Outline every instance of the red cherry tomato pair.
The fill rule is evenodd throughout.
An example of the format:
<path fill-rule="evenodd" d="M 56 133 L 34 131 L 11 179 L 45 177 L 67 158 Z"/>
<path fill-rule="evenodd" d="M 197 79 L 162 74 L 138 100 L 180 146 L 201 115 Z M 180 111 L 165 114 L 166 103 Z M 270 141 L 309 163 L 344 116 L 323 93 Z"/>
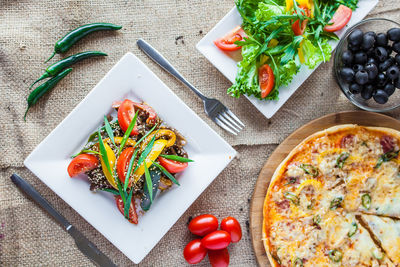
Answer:
<path fill-rule="evenodd" d="M 188 228 L 193 234 L 204 237 L 201 239 L 196 239 L 187 244 L 184 250 L 184 257 L 189 264 L 196 264 L 202 261 L 208 252 L 209 260 L 213 267 L 225 267 L 229 265 L 229 253 L 227 248 L 230 243 L 236 243 L 241 239 L 242 233 L 239 222 L 235 218 L 231 217 L 224 218 L 221 222 L 221 230 L 218 230 L 218 219 L 214 216 L 209 214 L 206 214 L 195 217 L 189 224 Z"/>

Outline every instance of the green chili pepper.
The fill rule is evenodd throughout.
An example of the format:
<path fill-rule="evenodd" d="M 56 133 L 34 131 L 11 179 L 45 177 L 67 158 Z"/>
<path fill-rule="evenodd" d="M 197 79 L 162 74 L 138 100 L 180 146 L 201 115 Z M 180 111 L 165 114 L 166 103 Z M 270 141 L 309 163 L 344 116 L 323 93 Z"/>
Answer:
<path fill-rule="evenodd" d="M 27 99 L 28 106 L 24 115 L 24 120 L 26 120 L 26 116 L 28 111 L 40 98 L 41 97 L 55 87 L 60 80 L 61 80 L 72 71 L 72 67 L 63 71 L 54 77 L 39 86 L 32 91 L 29 95 Z"/>
<path fill-rule="evenodd" d="M 344 152 L 342 153 L 341 153 L 337 159 L 336 164 L 336 166 L 340 169 L 342 169 L 346 160 L 347 160 L 350 155 L 348 152 Z"/>
<path fill-rule="evenodd" d="M 318 214 L 313 217 L 313 222 L 314 224 L 319 226 L 319 225 L 321 221 L 321 216 Z"/>
<path fill-rule="evenodd" d="M 91 23 L 93 24 L 89 24 L 81 26 L 71 31 L 55 43 L 54 50 L 53 54 L 44 62 L 48 62 L 51 58 L 53 58 L 56 53 L 64 53 L 68 51 L 72 45 L 73 45 L 81 39 L 87 35 L 93 32 L 103 30 L 118 30 L 122 28 L 122 26 L 117 25 L 109 23 Z"/>
<path fill-rule="evenodd" d="M 361 198 L 363 207 L 368 210 L 370 208 L 371 204 L 371 196 L 368 194 L 363 194 Z"/>
<path fill-rule="evenodd" d="M 293 204 L 298 205 L 299 205 L 299 198 L 293 193 L 289 192 L 285 192 L 284 195 L 284 197 L 292 202 Z"/>
<path fill-rule="evenodd" d="M 379 168 L 382 164 L 384 162 L 388 162 L 392 160 L 393 159 L 397 158 L 399 154 L 399 149 L 398 151 L 394 151 L 392 150 L 386 153 L 381 155 L 377 162 L 377 163 L 374 168 Z"/>
<path fill-rule="evenodd" d="M 328 256 L 329 254 L 329 258 L 333 261 L 335 262 L 339 262 L 341 261 L 343 256 L 341 252 L 339 250 L 335 249 L 334 250 L 330 250 Z"/>
<path fill-rule="evenodd" d="M 295 267 L 303 267 L 303 260 L 299 258 L 296 258 L 293 263 L 292 266 Z"/>
<path fill-rule="evenodd" d="M 351 225 L 351 228 L 349 232 L 348 233 L 348 237 L 351 237 L 357 232 L 358 228 L 358 227 L 357 223 L 353 222 Z"/>
<path fill-rule="evenodd" d="M 78 62 L 87 58 L 98 56 L 107 56 L 107 54 L 102 52 L 96 51 L 85 51 L 87 52 L 82 52 L 68 57 L 57 62 L 51 65 L 45 70 L 46 72 L 30 86 L 29 90 L 30 89 L 38 82 L 46 78 L 55 76 L 63 70 Z"/>
<path fill-rule="evenodd" d="M 337 197 L 333 199 L 330 204 L 330 210 L 335 210 L 339 207 L 340 207 L 343 200 L 343 197 Z"/>
<path fill-rule="evenodd" d="M 301 164 L 299 167 L 307 174 L 314 176 L 312 177 L 317 177 L 319 174 L 319 170 L 315 167 L 309 164 Z"/>

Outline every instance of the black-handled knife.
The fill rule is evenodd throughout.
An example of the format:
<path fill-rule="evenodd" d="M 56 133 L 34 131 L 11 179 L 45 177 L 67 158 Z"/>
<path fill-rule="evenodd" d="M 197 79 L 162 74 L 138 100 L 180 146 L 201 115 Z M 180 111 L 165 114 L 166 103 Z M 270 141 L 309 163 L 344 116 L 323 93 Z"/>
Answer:
<path fill-rule="evenodd" d="M 11 177 L 12 182 L 29 196 L 55 219 L 59 223 L 63 226 L 63 227 L 74 239 L 76 244 L 80 251 L 96 264 L 100 266 L 117 266 L 104 254 L 92 243 L 80 232 L 70 223 L 56 210 L 27 182 L 22 178 L 16 174 L 13 174 Z"/>

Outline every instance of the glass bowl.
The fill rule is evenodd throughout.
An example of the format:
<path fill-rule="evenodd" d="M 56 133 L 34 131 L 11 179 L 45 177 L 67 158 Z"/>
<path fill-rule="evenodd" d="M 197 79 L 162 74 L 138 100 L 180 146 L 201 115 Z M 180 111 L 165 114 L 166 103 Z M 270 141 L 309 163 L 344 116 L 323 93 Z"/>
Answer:
<path fill-rule="evenodd" d="M 334 73 L 339 86 L 342 91 L 347 98 L 355 105 L 360 108 L 368 111 L 377 112 L 386 112 L 400 107 L 400 90 L 396 89 L 394 93 L 390 96 L 388 101 L 384 104 L 379 104 L 375 102 L 373 98 L 368 100 L 364 100 L 359 94 L 352 94 L 349 90 L 349 83 L 343 80 L 340 75 L 340 70 L 343 65 L 341 58 L 343 53 L 347 50 L 348 42 L 347 40 L 349 35 L 356 29 L 361 29 L 364 33 L 366 32 L 373 31 L 377 33 L 386 33 L 389 29 L 394 28 L 400 28 L 400 24 L 388 19 L 380 18 L 374 18 L 370 19 L 367 19 L 360 22 L 355 25 L 348 30 L 340 41 L 337 47 L 334 58 Z M 395 52 L 392 52 L 391 56 L 395 56 Z"/>

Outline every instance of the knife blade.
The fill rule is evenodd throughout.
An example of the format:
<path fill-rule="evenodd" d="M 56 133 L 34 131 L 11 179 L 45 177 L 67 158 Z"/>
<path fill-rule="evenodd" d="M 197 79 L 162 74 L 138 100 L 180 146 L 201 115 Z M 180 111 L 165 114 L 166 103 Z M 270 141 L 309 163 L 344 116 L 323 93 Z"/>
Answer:
<path fill-rule="evenodd" d="M 96 264 L 100 266 L 108 266 L 112 267 L 117 266 L 104 254 L 91 242 L 79 231 L 64 217 L 48 203 L 46 199 L 45 199 L 26 181 L 18 175 L 14 173 L 11 177 L 12 182 L 29 196 L 40 206 L 52 216 L 57 222 L 61 224 L 64 229 L 74 238 L 76 245 L 80 251 Z"/>

